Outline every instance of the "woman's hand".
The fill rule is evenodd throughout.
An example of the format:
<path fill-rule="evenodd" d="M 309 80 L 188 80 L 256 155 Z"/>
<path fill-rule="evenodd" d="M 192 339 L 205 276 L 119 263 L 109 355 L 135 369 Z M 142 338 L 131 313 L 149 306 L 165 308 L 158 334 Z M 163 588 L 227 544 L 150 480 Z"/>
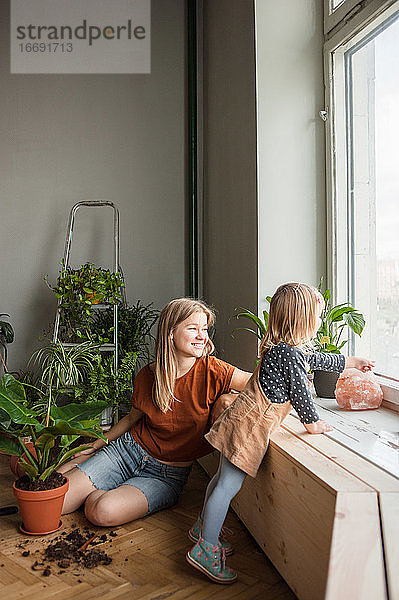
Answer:
<path fill-rule="evenodd" d="M 309 434 L 319 434 L 334 430 L 333 429 L 333 427 L 326 422 L 322 420 L 319 420 L 313 423 L 305 424 L 304 425 Z"/>
<path fill-rule="evenodd" d="M 372 361 L 358 357 L 346 357 L 345 368 L 355 368 L 363 372 L 369 371 L 373 369 L 375 365 L 375 361 Z"/>
<path fill-rule="evenodd" d="M 98 439 L 93 442 L 86 445 L 90 446 L 90 447 L 75 454 L 73 457 L 74 458 L 81 456 L 89 455 L 93 455 L 100 449 L 105 445 L 106 445 L 104 441 L 100 439 Z"/>

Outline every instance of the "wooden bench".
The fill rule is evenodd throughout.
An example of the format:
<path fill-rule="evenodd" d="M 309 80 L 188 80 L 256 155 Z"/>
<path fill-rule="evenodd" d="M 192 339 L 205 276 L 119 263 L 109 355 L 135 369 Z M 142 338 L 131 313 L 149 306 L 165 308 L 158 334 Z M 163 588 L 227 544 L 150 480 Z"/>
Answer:
<path fill-rule="evenodd" d="M 387 464 L 373 464 L 366 456 L 361 456 L 356 445 L 364 433 L 379 436 L 373 421 L 380 421 L 384 413 L 385 423 L 398 427 L 399 415 L 381 408 L 377 411 L 363 411 L 359 413 L 346 413 L 335 411 L 337 423 L 332 423 L 335 428 L 332 434 L 314 436 L 307 434 L 296 416 L 289 415 L 280 429 L 273 434 L 270 446 L 256 479 L 247 477 L 241 490 L 232 503 L 233 509 L 300 600 L 399 600 L 399 479 L 390 472 L 389 462 L 394 455 L 398 460 L 398 449 L 391 441 L 381 447 L 392 448 Z M 219 456 L 215 453 L 199 461 L 210 475 L 215 472 Z M 319 413 L 330 410 L 328 401 L 320 400 Z M 354 441 L 352 450 L 343 440 L 353 437 Z M 332 422 L 332 415 L 321 414 L 321 417 Z"/>

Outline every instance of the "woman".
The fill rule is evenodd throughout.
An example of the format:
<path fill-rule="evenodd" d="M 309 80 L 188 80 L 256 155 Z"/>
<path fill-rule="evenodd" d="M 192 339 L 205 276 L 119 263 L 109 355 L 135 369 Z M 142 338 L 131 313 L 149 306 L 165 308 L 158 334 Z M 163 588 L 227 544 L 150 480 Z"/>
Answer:
<path fill-rule="evenodd" d="M 212 449 L 203 437 L 210 425 L 233 400 L 233 396 L 225 394 L 233 389 L 241 392 L 251 375 L 211 355 L 214 348 L 207 331 L 214 321 L 214 313 L 202 302 L 187 298 L 172 300 L 161 312 L 155 348 L 155 363 L 145 366 L 135 378 L 131 412 L 107 432 L 108 445 L 102 440 L 96 440 L 89 449 L 77 455 L 76 459 L 59 469 L 69 477 L 69 489 L 64 502 L 63 513 L 70 513 L 84 503 L 86 516 L 94 525 L 111 526 L 123 524 L 175 504 L 185 484 L 194 460 L 209 453 Z"/>

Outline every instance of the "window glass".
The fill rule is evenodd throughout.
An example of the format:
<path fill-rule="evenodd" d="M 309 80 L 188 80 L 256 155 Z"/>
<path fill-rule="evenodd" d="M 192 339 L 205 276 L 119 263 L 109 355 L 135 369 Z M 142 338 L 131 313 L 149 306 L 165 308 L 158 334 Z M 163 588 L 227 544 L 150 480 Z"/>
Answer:
<path fill-rule="evenodd" d="M 346 53 L 346 68 L 348 143 L 348 229 L 349 283 L 350 296 L 355 306 L 365 314 L 367 326 L 362 340 L 353 337 L 354 351 L 358 354 L 366 354 L 377 360 L 376 371 L 399 379 L 399 20 L 397 16 L 392 18 L 369 37 Z"/>
<path fill-rule="evenodd" d="M 345 0 L 332 0 L 331 4 L 331 8 L 333 12 L 335 10 L 345 2 Z"/>

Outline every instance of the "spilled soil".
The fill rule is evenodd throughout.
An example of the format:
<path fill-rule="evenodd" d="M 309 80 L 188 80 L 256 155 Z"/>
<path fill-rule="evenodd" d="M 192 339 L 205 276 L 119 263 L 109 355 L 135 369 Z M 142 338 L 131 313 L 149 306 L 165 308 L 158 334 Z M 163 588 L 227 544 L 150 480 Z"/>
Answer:
<path fill-rule="evenodd" d="M 75 569 L 79 567 L 91 569 L 100 565 L 107 565 L 112 562 L 112 558 L 106 554 L 104 550 L 96 547 L 107 543 L 118 535 L 112 531 L 107 534 L 99 535 L 87 528 L 81 529 L 77 527 L 73 527 L 71 531 L 62 533 L 51 541 L 41 552 L 39 558 L 36 554 L 31 558 L 37 558 L 32 565 L 32 569 L 36 571 L 42 571 L 42 576 L 48 576 L 53 572 L 56 574 L 61 574 L 70 568 Z M 22 543 L 18 546 L 23 550 L 22 556 L 30 556 L 30 551 L 25 549 L 26 545 Z"/>

